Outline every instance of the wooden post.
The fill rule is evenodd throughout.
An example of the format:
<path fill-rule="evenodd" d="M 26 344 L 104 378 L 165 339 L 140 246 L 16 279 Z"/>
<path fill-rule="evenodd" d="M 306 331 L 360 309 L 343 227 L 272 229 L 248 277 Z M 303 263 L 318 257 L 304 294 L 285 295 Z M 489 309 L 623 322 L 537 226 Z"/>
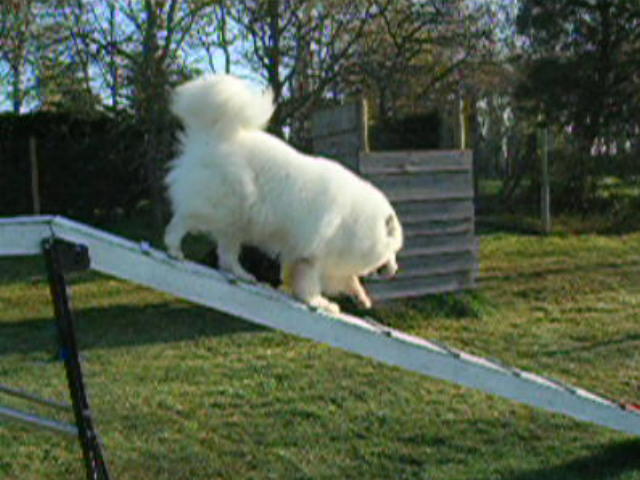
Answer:
<path fill-rule="evenodd" d="M 550 184 L 548 164 L 549 150 L 548 128 L 539 129 L 538 134 L 539 148 L 541 163 L 541 218 L 543 230 L 545 234 L 551 233 L 550 193 Z"/>
<path fill-rule="evenodd" d="M 361 99 L 359 101 L 351 102 L 338 107 L 319 111 L 315 113 L 312 119 L 312 127 L 313 149 L 315 153 L 328 156 L 338 160 L 345 166 L 356 172 L 360 172 L 359 155 L 368 150 L 368 137 L 366 119 L 367 112 L 365 100 Z"/>
<path fill-rule="evenodd" d="M 359 150 L 356 154 L 356 172 L 362 174 L 360 155 L 363 154 L 369 153 L 368 117 L 368 108 L 366 100 L 363 95 L 359 100 L 358 104 L 359 108 L 358 119 L 358 124 L 360 141 Z"/>
<path fill-rule="evenodd" d="M 362 152 L 367 153 L 369 152 L 369 146 L 368 123 L 368 108 L 366 100 L 364 96 L 360 98 L 359 103 L 360 110 L 359 117 L 360 141 L 361 143 L 360 148 Z"/>
<path fill-rule="evenodd" d="M 466 149 L 467 145 L 467 136 L 468 132 L 467 123 L 467 113 L 466 109 L 464 93 L 460 89 L 458 105 L 459 111 L 459 149 L 462 150 Z"/>
<path fill-rule="evenodd" d="M 39 185 L 39 174 L 37 157 L 36 140 L 35 136 L 31 135 L 29 138 L 29 154 L 31 178 L 31 190 L 33 213 L 38 216 L 41 212 L 40 198 Z"/>

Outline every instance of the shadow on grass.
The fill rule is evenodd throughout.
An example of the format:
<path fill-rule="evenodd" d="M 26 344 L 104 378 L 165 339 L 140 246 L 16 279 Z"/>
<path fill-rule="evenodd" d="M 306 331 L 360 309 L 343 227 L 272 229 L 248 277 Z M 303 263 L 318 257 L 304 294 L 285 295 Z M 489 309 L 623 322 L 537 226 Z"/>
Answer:
<path fill-rule="evenodd" d="M 544 351 L 539 352 L 541 355 L 550 356 L 563 356 L 583 352 L 590 352 L 595 350 L 618 347 L 619 346 L 627 346 L 630 344 L 640 342 L 640 334 L 632 334 L 625 336 L 616 338 L 609 340 L 599 342 L 595 342 L 585 345 L 572 348 Z"/>
<path fill-rule="evenodd" d="M 39 256 L 30 256 L 28 257 L 0 258 L 0 286 L 15 284 L 25 284 L 42 286 L 44 288 L 48 288 L 47 272 L 43 258 Z M 79 284 L 92 282 L 106 276 L 92 270 L 83 272 L 75 272 L 67 274 L 67 281 L 71 286 Z"/>
<path fill-rule="evenodd" d="M 574 459 L 560 465 L 544 467 L 519 474 L 509 480 L 538 480 L 542 479 L 549 480 L 594 480 L 615 479 L 630 471 L 640 471 L 640 440 L 631 440 L 625 442 L 617 443 L 606 446 L 599 453 Z"/>
<path fill-rule="evenodd" d="M 489 299 L 479 291 L 469 290 L 459 292 L 427 295 L 422 297 L 395 300 L 388 302 L 378 311 L 374 310 L 372 314 L 368 314 L 375 318 L 378 313 L 391 313 L 391 317 L 384 316 L 378 320 L 384 323 L 391 321 L 394 327 L 402 329 L 417 322 L 416 326 L 420 325 L 425 319 L 434 318 L 443 318 L 451 320 L 459 320 L 480 319 L 492 312 L 494 308 Z M 414 321 L 409 320 L 405 317 L 412 317 Z"/>
<path fill-rule="evenodd" d="M 19 257 L 0 257 L 0 285 L 9 284 L 19 282 L 33 282 L 46 280 L 46 272 L 42 256 L 21 256 Z"/>
<path fill-rule="evenodd" d="M 267 329 L 211 310 L 189 305 L 164 303 L 147 306 L 120 306 L 80 309 L 75 310 L 77 335 L 81 350 L 96 348 L 113 348 L 192 340 L 205 337 L 212 337 L 247 332 L 259 332 Z M 55 351 L 55 325 L 52 317 L 48 318 L 41 317 L 11 322 L 0 322 L 0 355 L 16 353 L 27 353 L 45 350 Z"/>

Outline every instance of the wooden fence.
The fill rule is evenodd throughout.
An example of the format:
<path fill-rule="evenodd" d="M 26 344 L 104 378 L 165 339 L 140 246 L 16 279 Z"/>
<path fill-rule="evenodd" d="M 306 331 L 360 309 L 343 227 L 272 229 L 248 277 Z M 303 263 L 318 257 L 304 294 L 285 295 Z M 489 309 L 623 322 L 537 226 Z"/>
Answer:
<path fill-rule="evenodd" d="M 366 108 L 352 104 L 318 114 L 313 120 L 314 150 L 318 153 L 337 159 L 381 189 L 389 198 L 397 212 L 404 229 L 405 245 L 398 258 L 400 270 L 394 279 L 378 281 L 370 280 L 366 282 L 372 297 L 379 300 L 414 297 L 429 294 L 460 291 L 474 287 L 479 261 L 478 251 L 479 243 L 474 234 L 474 221 L 472 152 L 467 150 L 395 151 L 369 152 L 367 146 L 366 117 L 353 112 L 366 112 Z"/>

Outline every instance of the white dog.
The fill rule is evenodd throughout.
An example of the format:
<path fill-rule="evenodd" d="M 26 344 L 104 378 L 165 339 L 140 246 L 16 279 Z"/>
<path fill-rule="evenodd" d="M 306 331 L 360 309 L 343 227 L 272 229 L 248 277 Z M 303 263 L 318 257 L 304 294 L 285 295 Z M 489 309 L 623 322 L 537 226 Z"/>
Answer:
<path fill-rule="evenodd" d="M 248 281 L 254 278 L 241 267 L 238 258 L 242 245 L 252 245 L 278 258 L 294 296 L 312 306 L 338 312 L 338 306 L 323 296 L 344 293 L 352 295 L 368 308 L 372 304 L 358 277 L 381 269 L 391 276 L 397 271 L 396 254 L 403 244 L 402 228 L 387 198 L 376 188 L 334 161 L 302 154 L 278 138 L 263 131 L 274 109 L 271 92 L 257 93 L 244 81 L 229 75 L 204 76 L 176 88 L 172 101 L 172 110 L 181 120 L 185 129 L 181 139 L 182 152 L 172 163 L 166 181 L 174 215 L 165 232 L 165 242 L 170 254 L 182 258 L 181 240 L 189 232 L 204 232 L 216 240 L 220 268 Z"/>

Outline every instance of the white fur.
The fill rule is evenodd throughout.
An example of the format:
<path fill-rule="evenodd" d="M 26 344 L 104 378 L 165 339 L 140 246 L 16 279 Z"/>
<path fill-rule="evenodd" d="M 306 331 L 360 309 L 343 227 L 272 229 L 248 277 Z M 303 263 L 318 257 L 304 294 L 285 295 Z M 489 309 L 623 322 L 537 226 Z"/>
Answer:
<path fill-rule="evenodd" d="M 379 190 L 334 161 L 302 154 L 278 138 L 262 130 L 273 112 L 272 93 L 257 94 L 245 81 L 229 75 L 204 76 L 176 88 L 171 109 L 183 122 L 185 130 L 181 140 L 183 151 L 172 163 L 166 182 L 173 210 L 173 217 L 165 232 L 165 242 L 172 255 L 181 256 L 181 240 L 187 232 L 206 232 L 217 241 L 220 267 L 244 279 L 253 278 L 239 265 L 238 256 L 242 245 L 253 245 L 279 258 L 284 268 L 291 268 L 293 295 L 311 305 L 337 312 L 338 307 L 321 294 L 350 293 L 366 307 L 372 305 L 358 278 L 384 266 L 391 275 L 397 270 L 396 254 L 402 245 L 402 229 L 389 202 Z"/>

